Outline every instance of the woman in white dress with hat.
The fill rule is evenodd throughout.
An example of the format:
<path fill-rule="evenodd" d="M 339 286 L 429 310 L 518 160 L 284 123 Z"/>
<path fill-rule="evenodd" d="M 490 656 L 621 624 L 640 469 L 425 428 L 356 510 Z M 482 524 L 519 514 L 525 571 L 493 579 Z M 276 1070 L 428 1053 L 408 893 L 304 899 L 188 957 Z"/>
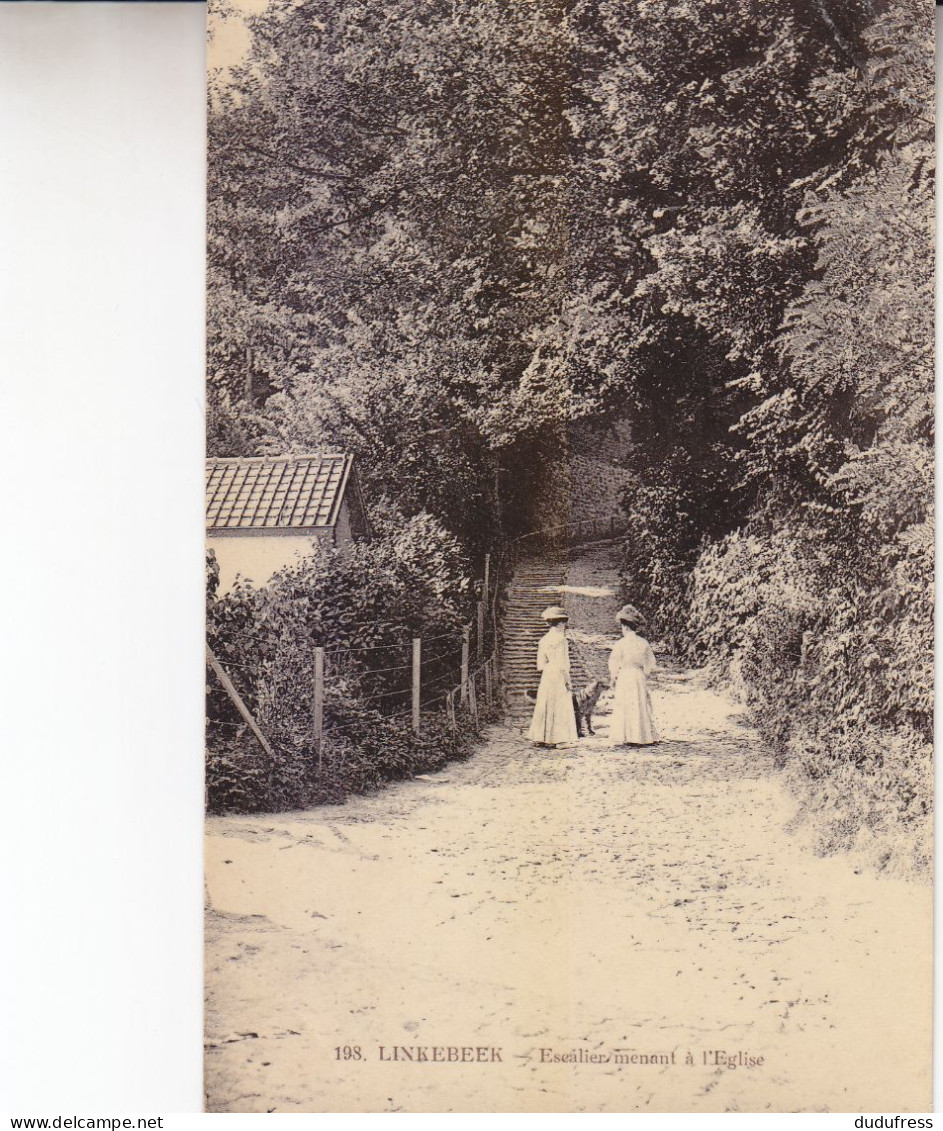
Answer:
<path fill-rule="evenodd" d="M 657 741 L 646 677 L 657 666 L 650 643 L 636 632 L 645 622 L 641 614 L 633 605 L 625 605 L 616 616 L 622 631 L 622 636 L 610 653 L 609 668 L 614 695 L 610 729 L 610 741 L 612 745 L 649 745 Z"/>
<path fill-rule="evenodd" d="M 565 630 L 568 616 L 561 606 L 550 606 L 541 615 L 550 627 L 538 644 L 536 666 L 541 675 L 529 737 L 538 746 L 553 746 L 563 743 L 575 743 L 577 739 L 576 723 L 571 694 L 569 653 Z"/>

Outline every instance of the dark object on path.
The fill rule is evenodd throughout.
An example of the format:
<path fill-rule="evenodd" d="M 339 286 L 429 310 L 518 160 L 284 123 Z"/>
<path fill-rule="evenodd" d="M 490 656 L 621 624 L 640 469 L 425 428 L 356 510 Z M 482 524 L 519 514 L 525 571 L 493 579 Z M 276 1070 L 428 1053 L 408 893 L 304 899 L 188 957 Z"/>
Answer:
<path fill-rule="evenodd" d="M 607 686 L 603 680 L 593 680 L 583 690 L 573 693 L 572 698 L 578 737 L 583 737 L 583 723 L 585 720 L 586 732 L 590 735 L 596 734 L 592 727 L 592 713 L 604 688 Z"/>

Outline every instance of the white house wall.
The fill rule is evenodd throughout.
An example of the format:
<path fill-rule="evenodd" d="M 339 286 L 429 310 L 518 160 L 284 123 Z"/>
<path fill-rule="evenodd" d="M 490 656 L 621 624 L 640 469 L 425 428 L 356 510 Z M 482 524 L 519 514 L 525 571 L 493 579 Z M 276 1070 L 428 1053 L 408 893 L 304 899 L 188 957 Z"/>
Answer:
<path fill-rule="evenodd" d="M 251 535 L 207 536 L 207 546 L 215 551 L 220 570 L 220 581 L 216 596 L 222 596 L 233 588 L 237 573 L 250 580 L 258 587 L 267 583 L 276 571 L 313 552 L 318 540 L 330 545 L 332 541 L 330 533 L 326 532 L 321 538 L 307 534 L 303 536 L 277 536 Z"/>

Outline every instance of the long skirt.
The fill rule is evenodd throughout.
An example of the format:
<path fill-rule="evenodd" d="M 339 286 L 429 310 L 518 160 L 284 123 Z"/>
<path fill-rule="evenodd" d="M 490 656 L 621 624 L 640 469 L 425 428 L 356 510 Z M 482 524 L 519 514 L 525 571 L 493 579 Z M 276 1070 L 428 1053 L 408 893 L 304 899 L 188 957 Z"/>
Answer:
<path fill-rule="evenodd" d="M 578 739 L 571 693 L 567 688 L 564 673 L 547 667 L 541 675 L 529 737 L 531 741 L 548 744 L 574 742 Z"/>
<path fill-rule="evenodd" d="M 655 743 L 657 738 L 645 673 L 640 668 L 624 668 L 618 673 L 615 685 L 610 730 L 610 742 L 614 745 L 629 743 L 642 745 Z"/>

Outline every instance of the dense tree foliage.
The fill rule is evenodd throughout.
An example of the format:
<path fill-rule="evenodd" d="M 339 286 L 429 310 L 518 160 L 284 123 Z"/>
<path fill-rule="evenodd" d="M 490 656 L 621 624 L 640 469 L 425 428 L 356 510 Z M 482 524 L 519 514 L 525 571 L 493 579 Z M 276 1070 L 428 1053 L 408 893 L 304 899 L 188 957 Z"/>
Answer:
<path fill-rule="evenodd" d="M 743 463 L 762 495 L 744 527 L 702 550 L 689 584 L 675 589 L 700 654 L 738 674 L 763 729 L 829 820 L 825 844 L 874 843 L 878 860 L 927 868 L 931 854 L 933 497 L 932 223 L 932 53 L 925 7 L 909 2 L 876 20 L 863 34 L 865 55 L 853 86 L 830 75 L 821 90 L 854 106 L 855 131 L 843 162 L 807 188 L 796 217 L 816 255 L 810 276 L 787 306 L 769 359 L 745 380 L 754 402 L 738 424 L 747 441 Z"/>
<path fill-rule="evenodd" d="M 308 447 L 330 438 L 368 454 L 377 483 L 397 483 L 408 508 L 427 503 L 454 524 L 491 522 L 491 473 L 538 432 L 603 410 L 630 411 L 637 420 L 641 458 L 662 467 L 708 435 L 729 444 L 727 429 L 748 402 L 728 382 L 749 372 L 808 273 L 812 254 L 796 218 L 804 181 L 845 149 L 855 127 L 852 102 L 818 91 L 824 76 L 849 73 L 860 48 L 861 5 L 842 6 L 839 27 L 823 2 L 799 19 L 792 4 L 641 4 L 627 20 L 624 5 L 604 0 L 567 6 L 548 0 L 501 6 L 482 0 L 414 0 L 383 9 L 341 0 L 275 5 L 253 23 L 253 50 L 246 64 L 215 89 L 211 122 L 211 371 L 214 389 L 245 403 L 247 374 L 272 432 L 258 426 L 248 443 Z"/>

